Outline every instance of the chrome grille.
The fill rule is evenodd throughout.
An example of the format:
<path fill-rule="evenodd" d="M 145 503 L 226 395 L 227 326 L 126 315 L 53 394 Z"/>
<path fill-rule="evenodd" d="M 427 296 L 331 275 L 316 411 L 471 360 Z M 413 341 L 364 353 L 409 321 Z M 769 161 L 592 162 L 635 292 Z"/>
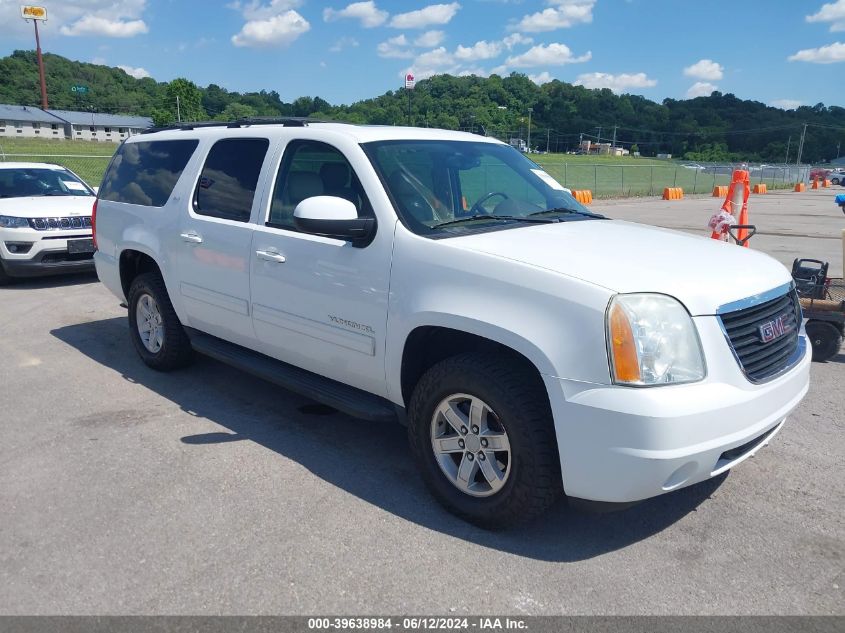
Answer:
<path fill-rule="evenodd" d="M 28 219 L 31 228 L 41 231 L 75 229 L 88 228 L 92 228 L 92 221 L 90 216 L 74 216 L 70 217 L 32 218 Z"/>
<path fill-rule="evenodd" d="M 801 309 L 794 288 L 785 293 L 747 307 L 719 314 L 724 331 L 731 345 L 736 359 L 751 382 L 762 382 L 772 378 L 796 362 L 795 356 L 799 345 L 799 334 L 801 322 Z"/>

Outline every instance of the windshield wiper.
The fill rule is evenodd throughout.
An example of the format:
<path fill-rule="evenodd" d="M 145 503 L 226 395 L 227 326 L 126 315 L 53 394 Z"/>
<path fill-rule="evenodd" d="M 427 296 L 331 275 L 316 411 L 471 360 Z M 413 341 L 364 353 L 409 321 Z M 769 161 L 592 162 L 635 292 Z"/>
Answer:
<path fill-rule="evenodd" d="M 564 207 L 559 207 L 541 211 L 535 212 L 528 214 L 529 217 L 540 216 L 551 214 L 569 214 L 582 215 L 592 217 L 601 218 L 605 217 L 598 214 Z"/>
<path fill-rule="evenodd" d="M 525 216 L 495 215 L 488 214 L 480 214 L 452 220 L 440 223 L 430 227 L 434 229 L 456 224 L 484 220 L 504 220 L 531 223 L 555 223 L 558 221 L 550 218 L 532 218 Z"/>

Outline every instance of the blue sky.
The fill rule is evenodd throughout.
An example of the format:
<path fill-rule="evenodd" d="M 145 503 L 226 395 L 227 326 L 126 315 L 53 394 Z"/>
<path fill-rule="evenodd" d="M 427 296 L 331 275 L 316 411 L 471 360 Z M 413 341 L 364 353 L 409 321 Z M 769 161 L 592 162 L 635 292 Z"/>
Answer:
<path fill-rule="evenodd" d="M 845 0 L 506 0 L 370 0 L 366 2 L 287 0 L 43 0 L 50 19 L 42 28 L 42 48 L 74 59 L 124 67 L 130 72 L 166 81 L 182 75 L 201 85 L 216 83 L 231 90 L 276 90 L 288 101 L 302 95 L 320 96 L 334 103 L 347 103 L 399 87 L 403 73 L 411 68 L 418 78 L 441 72 L 482 74 L 524 72 L 540 83 L 552 78 L 643 95 L 658 102 L 667 97 L 681 99 L 717 90 L 783 107 L 819 103 L 845 105 Z M 20 0 L 0 0 L 0 55 L 18 48 L 34 48 L 32 27 L 20 18 Z"/>

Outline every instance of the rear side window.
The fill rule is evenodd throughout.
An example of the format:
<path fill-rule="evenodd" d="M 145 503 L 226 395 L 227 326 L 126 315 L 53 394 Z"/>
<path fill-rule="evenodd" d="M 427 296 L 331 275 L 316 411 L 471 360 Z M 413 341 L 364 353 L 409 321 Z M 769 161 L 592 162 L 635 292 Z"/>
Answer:
<path fill-rule="evenodd" d="M 261 170 L 269 145 L 269 139 L 225 139 L 215 143 L 208 155 L 197 186 L 194 201 L 194 209 L 197 214 L 244 222 L 249 220 L 254 197 Z"/>
<path fill-rule="evenodd" d="M 104 200 L 145 206 L 160 207 L 165 205 L 181 175 L 197 146 L 198 140 L 183 140 L 124 143 L 114 157 L 105 176 L 98 196 Z"/>

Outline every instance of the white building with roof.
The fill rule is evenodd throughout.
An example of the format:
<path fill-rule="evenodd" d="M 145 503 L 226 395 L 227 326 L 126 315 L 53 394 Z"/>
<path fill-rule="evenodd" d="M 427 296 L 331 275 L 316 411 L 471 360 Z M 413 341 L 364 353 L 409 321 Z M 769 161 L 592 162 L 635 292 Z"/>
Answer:
<path fill-rule="evenodd" d="M 35 107 L 8 105 L 0 104 L 0 137 L 35 138 L 46 138 L 63 139 L 67 138 L 66 131 L 66 122 L 51 114 Z"/>
<path fill-rule="evenodd" d="M 153 125 L 151 118 L 143 117 L 87 112 L 59 110 L 44 110 L 35 107 L 0 104 L 0 137 L 69 139 L 117 143 Z"/>

